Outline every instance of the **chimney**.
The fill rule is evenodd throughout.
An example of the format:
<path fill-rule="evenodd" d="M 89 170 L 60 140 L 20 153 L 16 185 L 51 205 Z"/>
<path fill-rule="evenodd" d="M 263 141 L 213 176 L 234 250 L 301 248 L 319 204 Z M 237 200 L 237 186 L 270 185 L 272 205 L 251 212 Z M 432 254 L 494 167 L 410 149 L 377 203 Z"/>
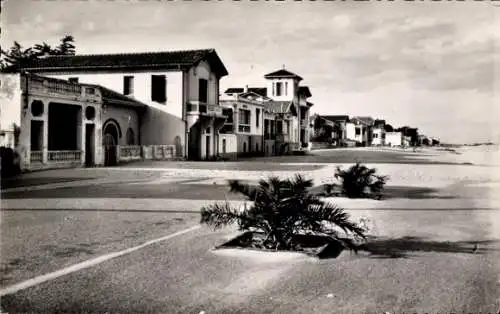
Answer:
<path fill-rule="evenodd" d="M 248 85 L 245 85 L 244 90 L 245 93 L 249 92 L 248 91 Z"/>

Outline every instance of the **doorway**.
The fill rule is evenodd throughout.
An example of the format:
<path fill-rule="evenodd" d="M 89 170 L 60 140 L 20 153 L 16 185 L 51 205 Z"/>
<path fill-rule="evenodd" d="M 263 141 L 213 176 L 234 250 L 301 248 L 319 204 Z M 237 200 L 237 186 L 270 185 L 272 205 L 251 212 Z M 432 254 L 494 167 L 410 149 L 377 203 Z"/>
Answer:
<path fill-rule="evenodd" d="M 86 124 L 85 129 L 85 165 L 86 167 L 90 167 L 94 166 L 95 162 L 94 157 L 95 146 L 94 135 L 95 129 L 94 124 Z"/>
<path fill-rule="evenodd" d="M 208 159 L 210 155 L 210 143 L 211 137 L 207 135 L 205 138 L 206 138 L 205 149 L 206 150 L 205 154 L 205 158 Z"/>
<path fill-rule="evenodd" d="M 116 126 L 112 123 L 108 123 L 104 129 L 103 143 L 104 149 L 104 162 L 105 166 L 113 166 L 117 164 L 117 152 L 116 152 L 118 141 L 118 130 Z"/>

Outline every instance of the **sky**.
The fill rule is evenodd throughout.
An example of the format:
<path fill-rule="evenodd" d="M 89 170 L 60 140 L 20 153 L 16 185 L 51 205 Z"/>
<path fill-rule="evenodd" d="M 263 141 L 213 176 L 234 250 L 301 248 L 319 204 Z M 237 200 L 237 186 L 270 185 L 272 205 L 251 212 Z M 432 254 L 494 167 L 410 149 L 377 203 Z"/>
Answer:
<path fill-rule="evenodd" d="M 395 127 L 407 125 L 418 127 L 420 132 L 447 142 L 460 143 L 492 141 L 500 143 L 500 23 L 500 5 L 492 1 L 473 2 L 393 1 L 346 2 L 338 1 L 277 2 L 265 1 L 187 1 L 125 0 L 4 0 L 1 21 L 2 30 L 0 44 L 8 48 L 15 39 L 26 47 L 43 41 L 55 45 L 62 36 L 70 34 L 75 37 L 77 54 L 159 51 L 215 48 L 230 74 L 221 80 L 221 92 L 230 87 L 265 86 L 263 75 L 283 67 L 303 77 L 301 84 L 309 86 L 311 93 L 312 111 L 322 114 L 336 114 L 361 115 L 384 119 Z"/>

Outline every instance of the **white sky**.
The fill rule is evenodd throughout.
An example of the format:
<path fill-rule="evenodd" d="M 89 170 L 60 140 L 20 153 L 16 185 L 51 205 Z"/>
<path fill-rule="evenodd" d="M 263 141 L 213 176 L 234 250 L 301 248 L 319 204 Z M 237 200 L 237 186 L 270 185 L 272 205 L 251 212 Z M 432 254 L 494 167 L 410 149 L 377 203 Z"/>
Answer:
<path fill-rule="evenodd" d="M 76 38 L 77 54 L 215 48 L 230 73 L 221 82 L 222 92 L 226 87 L 264 86 L 263 74 L 279 69 L 285 64 L 287 69 L 302 76 L 312 92 L 313 111 L 325 114 L 369 115 L 385 119 L 395 126 L 409 125 L 419 127 L 421 132 L 452 142 L 500 141 L 500 84 L 498 79 L 500 72 L 500 5 L 494 6 L 494 1 L 436 2 L 382 2 L 325 1 L 303 2 L 195 1 L 73 0 L 69 1 L 27 0 L 5 0 L 2 12 L 2 47 L 9 47 L 15 39 L 26 46 L 43 41 L 54 45 L 64 34 L 71 34 Z"/>

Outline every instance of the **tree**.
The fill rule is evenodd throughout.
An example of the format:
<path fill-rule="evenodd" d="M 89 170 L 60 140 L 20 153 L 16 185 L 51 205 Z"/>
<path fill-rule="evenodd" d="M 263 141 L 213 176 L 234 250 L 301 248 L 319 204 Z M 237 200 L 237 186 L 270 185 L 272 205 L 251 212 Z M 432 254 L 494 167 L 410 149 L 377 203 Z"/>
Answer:
<path fill-rule="evenodd" d="M 393 132 L 394 130 L 395 129 L 391 126 L 393 125 L 387 124 L 384 126 L 384 130 L 387 132 Z"/>
<path fill-rule="evenodd" d="M 59 46 L 55 49 L 55 53 L 53 54 L 60 55 L 75 55 L 75 52 L 74 37 L 70 35 L 65 35 L 60 41 L 60 42 Z"/>
<path fill-rule="evenodd" d="M 365 238 L 365 230 L 349 220 L 349 215 L 341 208 L 323 201 L 309 190 L 314 186 L 312 180 L 306 180 L 298 174 L 294 179 L 282 180 L 276 177 L 272 177 L 267 180 L 261 180 L 257 186 L 243 184 L 236 180 L 229 181 L 231 192 L 240 193 L 249 201 L 254 202 L 249 208 L 242 211 L 231 207 L 228 203 L 206 206 L 201 209 L 201 222 L 217 229 L 235 223 L 239 224 L 239 230 L 260 230 L 264 235 L 262 242 L 256 246 L 269 249 L 293 249 L 298 244 L 294 242 L 294 236 L 302 232 L 309 233 L 319 233 L 330 239 L 341 243 L 348 248 L 355 249 L 354 241 L 339 237 L 338 228 L 342 229 L 345 233 L 351 234 L 356 238 Z"/>
<path fill-rule="evenodd" d="M 14 43 L 12 47 L 8 50 L 0 49 L 0 69 L 3 71 L 12 71 L 17 72 L 26 64 L 28 64 L 40 57 L 48 55 L 75 55 L 74 36 L 68 35 L 62 38 L 59 45 L 54 49 L 48 44 L 44 42 L 40 44 L 37 44 L 32 47 L 25 49 L 16 41 Z"/>
<path fill-rule="evenodd" d="M 41 44 L 36 44 L 33 48 L 37 57 L 42 56 L 50 55 L 54 55 L 55 53 L 55 52 L 51 47 L 51 46 L 44 42 Z"/>
<path fill-rule="evenodd" d="M 33 60 L 36 58 L 36 55 L 32 48 L 24 49 L 16 40 L 12 47 L 8 51 L 2 50 L 0 51 L 2 56 L 1 65 L 3 70 L 11 70 L 15 71 L 19 70 L 21 65 Z"/>

